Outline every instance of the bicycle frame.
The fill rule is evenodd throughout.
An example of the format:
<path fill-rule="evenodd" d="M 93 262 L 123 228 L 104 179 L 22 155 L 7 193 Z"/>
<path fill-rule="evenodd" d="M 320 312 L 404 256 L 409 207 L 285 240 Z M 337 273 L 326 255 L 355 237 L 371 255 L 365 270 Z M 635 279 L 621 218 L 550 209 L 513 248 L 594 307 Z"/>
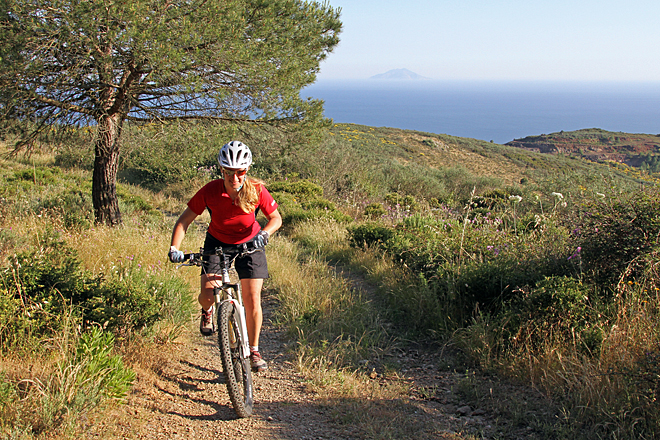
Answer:
<path fill-rule="evenodd" d="M 223 252 L 223 267 L 221 272 L 222 280 L 222 287 L 214 287 L 214 293 L 216 306 L 216 310 L 220 310 L 221 304 L 226 301 L 232 302 L 238 312 L 237 317 L 239 328 L 242 338 L 242 343 L 240 349 L 240 354 L 242 358 L 247 358 L 250 354 L 245 310 L 241 293 L 240 280 L 238 284 L 232 284 L 230 280 L 228 267 L 231 263 L 227 264 L 227 256 Z M 238 298 L 234 298 L 230 289 L 237 293 Z"/>
<path fill-rule="evenodd" d="M 222 248 L 216 248 L 213 255 L 221 256 L 222 260 L 221 276 L 222 278 L 222 285 L 213 287 L 214 293 L 216 310 L 220 310 L 222 303 L 226 301 L 233 303 L 237 311 L 237 319 L 242 341 L 241 347 L 239 348 L 241 358 L 248 358 L 250 355 L 249 342 L 246 319 L 245 310 L 241 293 L 240 280 L 238 284 L 231 283 L 229 275 L 229 270 L 232 265 L 234 260 L 238 255 L 260 251 L 260 249 L 249 250 L 244 246 L 243 251 L 229 260 Z M 189 254 L 185 257 L 189 262 L 181 264 L 177 267 L 194 265 L 203 267 L 201 259 L 204 249 L 200 249 L 200 254 Z M 232 290 L 238 294 L 236 299 L 231 293 Z"/>

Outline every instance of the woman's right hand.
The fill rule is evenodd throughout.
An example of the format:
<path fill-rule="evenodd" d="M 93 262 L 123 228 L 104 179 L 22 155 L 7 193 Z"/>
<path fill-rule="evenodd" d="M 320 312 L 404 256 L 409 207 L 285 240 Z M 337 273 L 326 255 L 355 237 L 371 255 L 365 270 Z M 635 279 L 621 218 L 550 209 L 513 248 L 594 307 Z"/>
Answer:
<path fill-rule="evenodd" d="M 173 246 L 171 246 L 168 254 L 169 260 L 173 263 L 180 263 L 184 261 L 184 253 Z"/>

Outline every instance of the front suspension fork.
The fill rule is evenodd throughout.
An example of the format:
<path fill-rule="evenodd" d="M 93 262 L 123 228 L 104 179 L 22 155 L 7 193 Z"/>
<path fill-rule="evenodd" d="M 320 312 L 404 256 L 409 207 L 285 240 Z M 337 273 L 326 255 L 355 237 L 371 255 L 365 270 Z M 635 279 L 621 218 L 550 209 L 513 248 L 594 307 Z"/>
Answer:
<path fill-rule="evenodd" d="M 238 324 L 238 329 L 241 336 L 241 344 L 239 348 L 239 351 L 242 358 L 246 358 L 250 356 L 249 339 L 247 329 L 247 325 L 245 317 L 245 309 L 241 302 L 236 298 L 230 297 L 224 299 L 222 290 L 218 290 L 215 295 L 215 299 L 217 306 L 217 310 L 219 311 L 222 303 L 226 301 L 231 302 L 234 306 L 236 320 Z M 226 286 L 227 287 L 233 288 L 234 292 L 239 295 L 239 292 L 236 285 Z"/>

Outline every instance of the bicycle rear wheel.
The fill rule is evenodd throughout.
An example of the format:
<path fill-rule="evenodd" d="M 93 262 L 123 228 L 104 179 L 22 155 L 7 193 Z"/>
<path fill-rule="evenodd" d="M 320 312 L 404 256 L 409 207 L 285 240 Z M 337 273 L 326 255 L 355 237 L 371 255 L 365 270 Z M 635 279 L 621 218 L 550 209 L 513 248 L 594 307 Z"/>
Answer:
<path fill-rule="evenodd" d="M 227 301 L 222 303 L 218 315 L 218 336 L 224 373 L 228 392 L 236 413 L 241 418 L 248 417 L 252 414 L 253 406 L 253 388 L 251 368 L 249 358 L 241 358 L 239 349 L 242 339 L 237 320 L 237 311 L 233 303 Z"/>

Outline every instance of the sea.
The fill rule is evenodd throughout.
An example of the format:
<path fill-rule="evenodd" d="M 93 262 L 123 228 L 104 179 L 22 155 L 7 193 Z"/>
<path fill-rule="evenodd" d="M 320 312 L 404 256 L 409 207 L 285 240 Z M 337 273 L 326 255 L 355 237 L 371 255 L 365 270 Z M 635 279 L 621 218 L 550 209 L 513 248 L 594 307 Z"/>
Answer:
<path fill-rule="evenodd" d="M 501 144 L 528 136 L 592 128 L 616 132 L 660 134 L 660 82 L 629 83 L 617 82 L 483 82 L 419 80 L 402 81 L 369 79 L 365 80 L 325 80 L 313 84 L 302 90 L 301 96 L 323 99 L 325 116 L 337 123 L 352 123 L 376 127 L 389 127 L 478 139 Z"/>

